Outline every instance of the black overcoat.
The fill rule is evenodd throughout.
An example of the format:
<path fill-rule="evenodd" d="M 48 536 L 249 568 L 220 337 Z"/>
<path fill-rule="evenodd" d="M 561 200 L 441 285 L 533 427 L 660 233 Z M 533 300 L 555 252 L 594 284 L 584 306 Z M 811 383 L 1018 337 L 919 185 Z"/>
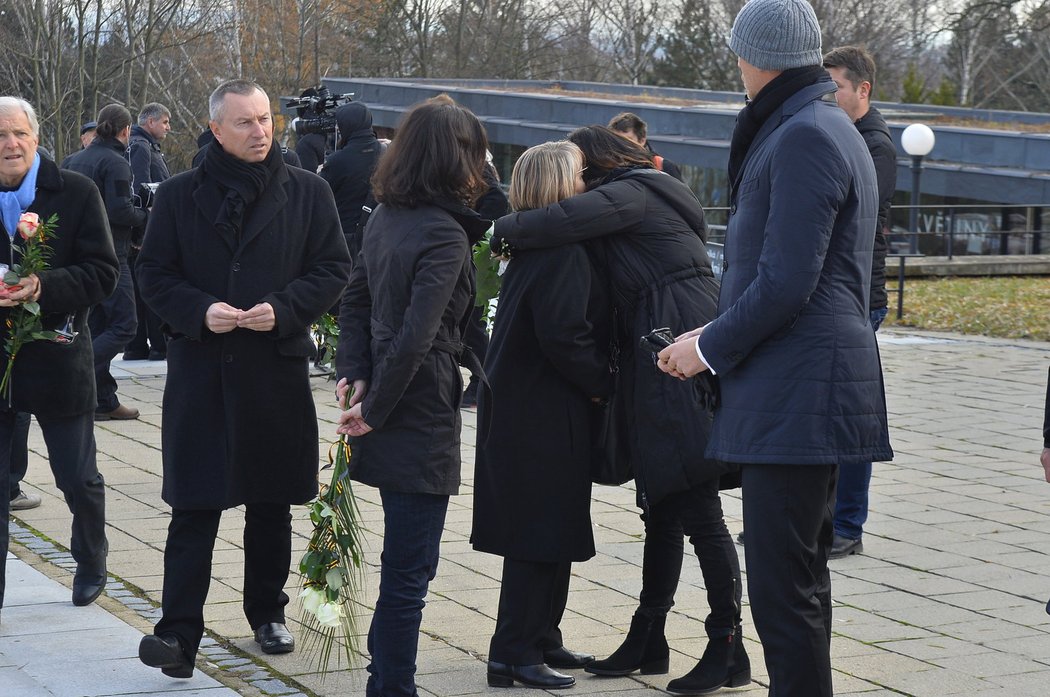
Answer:
<path fill-rule="evenodd" d="M 48 330 L 63 327 L 70 313 L 74 313 L 74 329 L 80 333 L 68 346 L 39 339 L 25 344 L 16 358 L 13 370 L 10 395 L 12 408 L 46 418 L 64 418 L 93 411 L 97 407 L 91 339 L 87 326 L 89 308 L 110 296 L 117 283 L 118 267 L 104 207 L 98 189 L 90 179 L 74 172 L 61 170 L 49 159 L 41 157 L 35 198 L 27 210 L 39 214 L 42 223 L 57 213 L 57 228 L 48 243 L 53 252 L 48 270 L 40 272 L 42 325 Z M 12 247 L 21 248 L 23 241 L 17 233 L 10 245 L 0 245 L 0 262 L 11 265 Z M 7 338 L 6 321 L 10 312 L 9 308 L 0 308 L 0 347 Z M 7 353 L 0 350 L 0 373 L 7 367 Z"/>
<path fill-rule="evenodd" d="M 704 325 L 715 316 L 718 288 L 705 247 L 706 233 L 703 209 L 687 186 L 670 176 L 652 169 L 631 169 L 592 190 L 544 208 L 512 214 L 496 221 L 496 236 L 504 238 L 516 249 L 522 250 L 602 237 L 606 258 L 597 257 L 609 274 L 612 300 L 617 316 L 614 329 L 622 352 L 620 358 L 621 380 L 614 400 L 626 404 L 633 426 L 630 436 L 630 453 L 642 508 L 726 472 L 731 467 L 704 457 L 711 420 L 697 382 L 672 379 L 658 370 L 650 353 L 638 349 L 639 338 L 655 328 L 668 327 L 676 334 Z"/>
<path fill-rule="evenodd" d="M 375 430 L 355 440 L 351 469 L 353 478 L 368 485 L 401 493 L 458 494 L 461 470 L 460 447 L 462 379 L 456 354 L 463 350 L 462 331 L 474 302 L 474 273 L 471 249 L 491 224 L 461 204 L 452 203 L 399 209 L 381 203 L 371 215 L 363 233 L 362 247 L 340 306 L 340 336 L 336 359 L 338 377 L 368 381 L 368 390 L 362 404 L 364 421 Z"/>
<path fill-rule="evenodd" d="M 521 560 L 549 562 L 584 561 L 595 554 L 590 515 L 590 423 L 594 410 L 590 398 L 608 396 L 611 384 L 607 352 L 610 324 L 604 282 L 595 278 L 584 246 L 576 245 L 518 253 L 504 274 L 492 338 L 486 355 L 485 370 L 491 384 L 491 399 L 482 393 L 479 410 L 471 542 L 477 550 Z"/>
<path fill-rule="evenodd" d="M 212 225 L 224 192 L 198 168 L 175 176 L 160 185 L 138 264 L 142 297 L 172 333 L 167 348 L 168 373 L 163 402 L 162 444 L 164 471 L 163 498 L 174 508 L 221 509 L 252 502 L 302 504 L 317 494 L 318 430 L 307 366 L 315 348 L 308 329 L 335 301 L 348 280 L 349 259 L 330 188 L 317 175 L 283 165 L 247 212 L 239 240 Z M 265 301 L 274 307 L 277 327 L 268 333 L 238 328 L 218 335 L 206 329 L 204 319 L 209 305 L 221 301 L 243 310 Z"/>

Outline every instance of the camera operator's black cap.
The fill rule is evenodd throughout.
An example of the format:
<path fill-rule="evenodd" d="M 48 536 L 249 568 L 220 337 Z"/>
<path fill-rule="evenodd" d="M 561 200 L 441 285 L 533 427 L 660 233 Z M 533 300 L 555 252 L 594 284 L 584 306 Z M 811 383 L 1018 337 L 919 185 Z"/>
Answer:
<path fill-rule="evenodd" d="M 88 121 L 82 125 L 80 131 L 80 135 L 84 135 L 87 131 L 95 130 L 97 127 L 97 121 Z"/>

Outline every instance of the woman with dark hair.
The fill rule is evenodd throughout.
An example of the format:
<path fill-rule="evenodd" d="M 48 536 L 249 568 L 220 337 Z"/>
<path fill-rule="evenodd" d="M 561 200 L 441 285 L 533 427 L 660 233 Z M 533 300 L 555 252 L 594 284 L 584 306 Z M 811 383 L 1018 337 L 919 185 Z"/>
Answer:
<path fill-rule="evenodd" d="M 136 335 L 137 319 L 133 282 L 128 260 L 133 230 L 145 227 L 148 215 L 145 209 L 136 207 L 132 197 L 132 170 L 126 157 L 132 122 L 131 114 L 124 106 L 111 104 L 102 108 L 97 117 L 96 137 L 89 146 L 68 158 L 63 166 L 91 178 L 99 189 L 104 202 L 120 267 L 120 274 L 116 290 L 107 298 L 93 308 L 89 316 L 97 393 L 96 420 L 122 420 L 139 418 L 139 409 L 120 404 L 117 394 L 117 384 L 110 371 L 111 362 Z"/>
<path fill-rule="evenodd" d="M 620 676 L 639 670 L 650 675 L 668 672 L 669 648 L 664 635 L 665 618 L 672 606 L 683 559 L 683 535 L 688 535 L 704 576 L 710 610 L 704 626 L 710 640 L 699 663 L 686 676 L 671 681 L 667 690 L 687 694 L 705 693 L 723 686 L 742 686 L 750 681 L 750 665 L 741 641 L 741 587 L 738 556 L 723 519 L 719 490 L 720 478 L 729 466 L 703 458 L 711 422 L 708 397 L 694 381 L 669 380 L 657 369 L 652 353 L 638 349 L 639 339 L 655 328 L 669 327 L 675 334 L 706 323 L 715 317 L 718 288 L 705 247 L 707 232 L 702 208 L 690 190 L 677 180 L 653 168 L 651 154 L 603 126 L 589 126 L 574 131 L 569 138 L 585 153 L 587 192 L 535 210 L 518 212 L 497 221 L 493 247 L 505 254 L 598 238 L 605 240 L 604 272 L 608 275 L 621 374 L 612 407 L 624 409 L 632 426 L 627 445 L 646 531 L 640 604 L 624 642 L 609 658 L 592 663 L 584 669 L 597 675 Z"/>
<path fill-rule="evenodd" d="M 470 208 L 485 186 L 483 178 L 487 138 L 479 119 L 447 98 L 419 103 L 405 114 L 394 140 L 380 160 L 371 183 L 378 203 L 363 232 L 361 250 L 340 306 L 340 339 L 337 353 L 338 397 L 341 405 L 349 392 L 337 431 L 354 437 L 351 478 L 379 489 L 385 518 L 379 595 L 366 642 L 371 655 L 366 695 L 415 696 L 415 664 L 424 597 L 437 569 L 440 542 L 449 496 L 458 493 L 460 481 L 460 401 L 463 389 L 460 367 L 481 368 L 460 340 L 471 309 L 475 289 L 471 249 L 490 225 Z"/>

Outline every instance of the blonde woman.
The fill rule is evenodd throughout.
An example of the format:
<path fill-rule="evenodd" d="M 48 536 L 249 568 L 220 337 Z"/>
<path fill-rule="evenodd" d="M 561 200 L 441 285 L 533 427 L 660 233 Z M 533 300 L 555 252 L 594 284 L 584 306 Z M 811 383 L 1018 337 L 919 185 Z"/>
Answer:
<path fill-rule="evenodd" d="M 589 438 L 592 400 L 607 396 L 610 386 L 607 356 L 609 312 L 601 280 L 596 278 L 585 245 L 570 244 L 553 249 L 540 249 L 516 255 L 505 273 L 485 367 L 491 386 L 491 398 L 480 399 L 472 539 L 473 548 L 505 557 L 495 633 L 489 647 L 488 684 L 507 688 L 515 683 L 546 689 L 571 687 L 576 680 L 551 668 L 584 668 L 593 658 L 564 648 L 559 626 L 567 598 L 571 562 L 589 560 L 595 553 L 589 513 L 591 483 Z M 550 142 L 529 149 L 519 159 L 511 176 L 510 201 L 516 211 L 540 208 L 583 191 L 583 155 L 578 147 L 568 142 Z"/>

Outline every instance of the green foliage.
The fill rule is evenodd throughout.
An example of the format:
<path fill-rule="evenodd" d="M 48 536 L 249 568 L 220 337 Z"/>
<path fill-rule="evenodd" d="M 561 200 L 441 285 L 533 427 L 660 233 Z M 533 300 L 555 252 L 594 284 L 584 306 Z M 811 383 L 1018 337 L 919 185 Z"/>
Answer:
<path fill-rule="evenodd" d="M 319 318 L 312 327 L 312 334 L 315 341 L 317 354 L 314 362 L 316 367 L 324 369 L 332 376 L 335 372 L 335 359 L 339 336 L 339 328 L 337 316 L 327 312 Z"/>
<path fill-rule="evenodd" d="M 703 0 L 686 0 L 681 4 L 679 14 L 670 32 L 660 38 L 662 54 L 655 62 L 652 73 L 656 84 L 699 89 L 722 90 L 740 90 L 739 75 L 736 68 L 736 60 L 730 53 L 724 39 L 730 27 L 729 20 L 718 13 L 714 4 Z"/>
<path fill-rule="evenodd" d="M 479 307 L 484 308 L 484 317 L 486 322 L 490 324 L 491 301 L 498 296 L 501 283 L 501 278 L 498 273 L 500 263 L 498 258 L 492 257 L 490 247 L 492 230 L 474 247 L 473 254 L 474 264 L 476 268 L 476 295 L 475 304 Z"/>
<path fill-rule="evenodd" d="M 1050 341 L 1050 277 L 955 277 L 928 279 L 909 279 L 905 284 L 904 319 L 897 321 L 893 307 L 886 321 L 886 326 L 912 327 L 920 329 L 1007 338 L 1014 338 Z"/>
<path fill-rule="evenodd" d="M 908 103 L 920 104 L 925 102 L 926 90 L 925 80 L 920 76 L 916 65 L 913 63 L 908 65 L 908 69 L 902 81 L 902 89 L 901 102 Z"/>
<path fill-rule="evenodd" d="M 6 321 L 6 336 L 2 345 L 7 356 L 6 366 L 0 381 L 0 394 L 10 402 L 12 372 L 18 353 L 26 343 L 37 340 L 49 340 L 56 337 L 56 332 L 43 329 L 40 305 L 34 301 L 25 301 L 10 309 Z M 46 222 L 39 222 L 34 233 L 22 233 L 23 221 L 19 220 L 18 234 L 22 235 L 24 242 L 22 248 L 11 242 L 12 259 L 17 251 L 21 253 L 20 258 L 12 264 L 1 279 L 5 287 L 4 294 L 17 285 L 22 278 L 26 278 L 49 268 L 49 262 L 52 252 L 47 239 L 54 236 L 58 221 L 58 214 L 53 214 Z M 22 218 L 36 218 L 36 213 L 23 213 Z"/>
<path fill-rule="evenodd" d="M 331 656 L 337 644 L 341 644 L 348 665 L 352 666 L 359 638 L 355 630 L 355 609 L 362 584 L 362 542 L 359 523 L 360 515 L 349 476 L 349 467 L 352 454 L 351 440 L 343 435 L 330 449 L 329 456 L 332 477 L 330 485 L 322 485 L 319 494 L 308 506 L 314 529 L 299 566 L 303 589 L 300 598 L 303 609 L 303 626 L 307 633 L 306 640 L 307 649 L 317 651 L 317 666 L 323 676 L 331 667 Z"/>
<path fill-rule="evenodd" d="M 932 93 L 929 97 L 929 103 L 941 106 L 958 106 L 957 88 L 955 84 L 946 78 L 942 78 L 937 90 Z"/>

